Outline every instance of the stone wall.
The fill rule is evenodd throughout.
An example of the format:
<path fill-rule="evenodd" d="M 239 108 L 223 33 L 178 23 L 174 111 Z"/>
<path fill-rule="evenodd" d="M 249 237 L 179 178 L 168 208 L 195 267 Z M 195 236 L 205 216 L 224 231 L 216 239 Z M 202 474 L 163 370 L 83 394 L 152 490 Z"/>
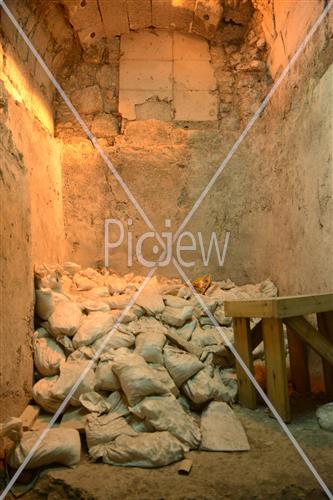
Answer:
<path fill-rule="evenodd" d="M 0 371 L 0 422 L 8 416 L 20 414 L 31 397 L 32 377 L 32 358 L 30 348 L 30 336 L 32 328 L 33 306 L 33 285 L 31 235 L 31 216 L 29 194 L 27 186 L 27 172 L 21 154 L 14 145 L 11 131 L 6 124 L 8 117 L 8 106 L 7 93 L 2 85 L 0 85 L 0 175 L 1 219 L 0 229 L 1 237 L 1 284 Z"/>

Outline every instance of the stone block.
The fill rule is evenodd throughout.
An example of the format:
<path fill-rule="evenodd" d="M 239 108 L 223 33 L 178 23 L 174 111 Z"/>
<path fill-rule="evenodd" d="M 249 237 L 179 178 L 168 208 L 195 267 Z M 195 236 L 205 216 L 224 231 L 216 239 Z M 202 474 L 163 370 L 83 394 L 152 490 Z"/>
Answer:
<path fill-rule="evenodd" d="M 177 89 L 175 89 L 174 96 L 175 119 L 179 121 L 213 121 L 217 120 L 218 112 L 218 98 L 216 94 L 207 90 L 201 91 L 192 91 Z"/>
<path fill-rule="evenodd" d="M 213 68 L 208 61 L 174 61 L 174 78 L 175 86 L 182 86 L 188 90 L 215 90 L 217 86 Z"/>
<path fill-rule="evenodd" d="M 112 138 L 119 134 L 119 126 L 118 121 L 113 115 L 109 114 L 101 114 L 94 118 L 91 126 L 91 130 L 94 135 L 99 138 L 101 137 L 106 138 Z"/>
<path fill-rule="evenodd" d="M 195 0 L 160 0 L 152 2 L 152 24 L 154 27 L 168 29 L 176 29 L 189 32 L 193 18 L 193 13 L 195 6 Z"/>
<path fill-rule="evenodd" d="M 157 30 L 155 31 L 144 31 L 137 33 L 131 33 L 127 35 L 123 35 L 121 38 L 121 60 L 125 60 L 129 59 L 134 60 L 148 60 L 171 61 L 173 56 L 173 51 L 172 47 L 173 45 L 172 34 L 165 31 Z"/>
<path fill-rule="evenodd" d="M 285 51 L 285 47 L 280 32 L 275 40 L 271 49 L 267 60 L 267 64 L 271 74 L 272 78 L 275 79 L 278 75 L 288 63 L 288 59 L 287 55 Z"/>
<path fill-rule="evenodd" d="M 200 36 L 184 34 L 178 32 L 174 32 L 174 43 L 173 50 L 174 60 L 178 60 L 193 61 L 201 60 L 210 61 L 210 53 L 208 44 L 206 40 Z"/>
<path fill-rule="evenodd" d="M 99 0 L 99 5 L 106 34 L 109 38 L 125 33 L 129 33 L 129 25 L 127 11 L 126 0 Z"/>
<path fill-rule="evenodd" d="M 136 106 L 141 105 L 148 101 L 152 99 L 161 100 L 159 101 L 165 100 L 167 101 L 171 99 L 171 95 L 169 90 L 162 90 L 158 91 L 150 90 L 124 90 L 120 91 L 119 98 L 119 112 L 123 118 L 130 120 L 136 120 Z"/>
<path fill-rule="evenodd" d="M 97 82 L 101 88 L 109 89 L 118 87 L 119 76 L 118 65 L 112 64 L 104 65 L 98 70 L 96 74 L 96 78 Z"/>
<path fill-rule="evenodd" d="M 101 93 L 99 87 L 96 85 L 88 87 L 81 90 L 75 91 L 72 95 L 72 100 L 74 105 L 77 109 L 79 113 L 88 114 L 92 114 L 100 112 L 103 110 L 103 103 Z"/>
<path fill-rule="evenodd" d="M 166 101 L 162 101 L 155 98 L 156 99 L 151 99 L 147 101 L 142 104 L 136 104 L 135 107 L 136 120 L 145 120 L 154 119 L 162 121 L 171 121 L 172 117 L 171 107 L 170 103 Z"/>
<path fill-rule="evenodd" d="M 85 48 L 96 44 L 106 36 L 104 26 L 102 21 L 91 26 L 81 29 L 77 34 L 79 38 L 81 46 Z"/>
<path fill-rule="evenodd" d="M 92 28 L 96 25 L 101 24 L 101 17 L 99 9 L 97 0 L 66 0 L 62 3 L 64 3 L 68 11 L 69 18 L 70 22 L 76 31 L 88 28 Z"/>
<path fill-rule="evenodd" d="M 142 61 L 129 61 L 125 60 L 120 62 L 120 79 L 119 84 L 120 90 L 168 90 L 171 98 L 172 86 L 172 62 L 158 61 L 148 61 L 143 63 Z"/>
<path fill-rule="evenodd" d="M 192 27 L 192 32 L 207 38 L 212 38 L 215 34 L 221 19 L 223 11 L 223 8 L 219 0 L 197 0 Z"/>
<path fill-rule="evenodd" d="M 152 25 L 151 14 L 151 0 L 126 0 L 127 9 L 130 27 L 131 30 L 143 29 L 148 27 Z"/>

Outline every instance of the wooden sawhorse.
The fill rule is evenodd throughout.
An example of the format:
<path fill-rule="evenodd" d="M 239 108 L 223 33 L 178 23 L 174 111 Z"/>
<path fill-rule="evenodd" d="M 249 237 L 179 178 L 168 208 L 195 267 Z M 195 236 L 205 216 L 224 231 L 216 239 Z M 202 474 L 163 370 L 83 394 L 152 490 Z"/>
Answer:
<path fill-rule="evenodd" d="M 268 396 L 276 409 L 285 422 L 290 422 L 290 409 L 286 368 L 286 361 L 283 330 L 283 323 L 286 325 L 290 358 L 291 376 L 295 389 L 299 392 L 310 392 L 310 384 L 305 343 L 322 356 L 326 393 L 333 398 L 333 294 L 324 294 L 282 297 L 267 299 L 259 299 L 226 301 L 224 305 L 225 315 L 233 318 L 235 348 L 253 374 L 253 351 L 263 338 L 266 364 L 266 379 Z M 252 383 L 240 365 L 236 361 L 236 367 L 239 386 L 239 402 L 244 406 L 252 409 L 256 408 L 256 391 Z M 303 316 L 313 313 L 317 314 L 318 326 L 318 332 Z M 260 318 L 260 322 L 251 330 L 250 326 L 250 318 Z"/>

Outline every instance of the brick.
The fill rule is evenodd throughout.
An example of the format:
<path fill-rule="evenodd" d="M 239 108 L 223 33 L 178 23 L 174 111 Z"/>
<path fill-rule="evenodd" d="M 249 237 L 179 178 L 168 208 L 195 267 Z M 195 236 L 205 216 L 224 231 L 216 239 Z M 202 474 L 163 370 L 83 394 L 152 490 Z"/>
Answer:
<path fill-rule="evenodd" d="M 95 85 L 74 92 L 72 95 L 73 104 L 77 109 L 79 113 L 87 114 L 91 114 L 101 112 L 103 109 L 103 103 L 102 98 L 99 87 Z"/>
<path fill-rule="evenodd" d="M 154 98 L 161 100 L 167 100 L 171 99 L 170 93 L 167 89 L 167 91 L 137 90 L 124 90 L 120 91 L 119 98 L 119 112 L 123 118 L 130 120 L 136 120 L 136 105 L 144 104 L 147 101 Z"/>
<path fill-rule="evenodd" d="M 173 36 L 174 38 L 173 54 L 176 61 L 181 60 L 193 61 L 204 60 L 209 61 L 211 57 L 208 44 L 204 38 L 194 35 L 190 35 L 177 32 L 174 32 Z"/>
<path fill-rule="evenodd" d="M 121 37 L 121 60 L 148 60 L 171 61 L 173 56 L 173 45 L 172 34 L 165 31 L 155 30 L 154 32 L 144 31 L 137 33 L 130 33 Z"/>
<path fill-rule="evenodd" d="M 190 91 L 175 89 L 174 96 L 175 119 L 179 121 L 213 121 L 217 120 L 218 108 L 218 99 L 217 95 L 209 91 Z"/>
<path fill-rule="evenodd" d="M 119 84 L 120 90 L 168 90 L 171 98 L 172 86 L 172 62 L 158 61 L 140 62 L 142 61 L 120 61 L 120 79 Z"/>
<path fill-rule="evenodd" d="M 152 25 L 151 4 L 151 0 L 126 0 L 126 3 L 129 21 L 131 31 L 132 30 L 143 29 L 148 27 Z"/>
<path fill-rule="evenodd" d="M 129 32 L 129 26 L 128 21 L 126 1 L 124 0 L 99 0 L 99 4 L 103 22 L 105 29 L 106 35 L 109 37 Z"/>
<path fill-rule="evenodd" d="M 197 61 L 194 63 L 191 61 L 175 61 L 174 66 L 174 81 L 176 86 L 180 85 L 189 90 L 215 90 L 217 86 L 212 65 L 207 61 Z"/>

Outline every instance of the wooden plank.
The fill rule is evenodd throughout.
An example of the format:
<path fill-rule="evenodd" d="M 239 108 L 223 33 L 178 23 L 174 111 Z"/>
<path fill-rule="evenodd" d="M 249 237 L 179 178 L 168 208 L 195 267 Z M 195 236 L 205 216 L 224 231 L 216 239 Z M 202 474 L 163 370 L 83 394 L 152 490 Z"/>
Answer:
<path fill-rule="evenodd" d="M 333 312 L 327 312 L 325 313 L 318 313 L 317 316 L 318 326 L 319 332 L 333 343 Z M 323 368 L 325 387 L 326 393 L 328 397 L 333 398 L 333 367 L 325 360 L 323 360 Z"/>
<path fill-rule="evenodd" d="M 40 411 L 40 407 L 36 405 L 28 405 L 23 412 L 20 417 L 20 418 L 22 422 L 22 427 L 23 431 L 26 431 L 30 429 L 39 415 Z"/>
<path fill-rule="evenodd" d="M 265 352 L 266 367 L 267 387 L 268 396 L 277 411 L 285 422 L 290 422 L 290 411 L 288 389 L 286 367 L 285 351 L 282 320 L 271 318 L 265 318 L 263 321 L 263 333 Z"/>
<path fill-rule="evenodd" d="M 249 319 L 239 318 L 233 318 L 234 337 L 235 347 L 238 353 L 252 373 L 253 373 L 253 361 L 252 348 Z M 248 376 L 238 362 L 236 360 L 236 367 L 239 389 L 239 401 L 241 405 L 252 409 L 256 409 L 256 391 Z"/>
<path fill-rule="evenodd" d="M 284 318 L 305 315 L 313 313 L 325 312 L 333 310 L 333 293 L 325 294 L 295 296 L 277 297 L 269 299 L 260 299 L 240 300 L 228 301 L 224 302 L 225 316 L 239 317 L 278 318 Z"/>
<path fill-rule="evenodd" d="M 310 381 L 308 365 L 306 344 L 305 346 L 304 342 L 287 326 L 288 345 L 289 349 L 290 364 L 291 374 L 291 378 L 294 388 L 298 393 L 302 394 L 310 392 Z"/>
<path fill-rule="evenodd" d="M 283 321 L 287 326 L 291 328 L 293 332 L 297 334 L 314 350 L 324 359 L 333 366 L 333 343 L 329 341 L 326 337 L 319 332 L 307 321 L 302 317 L 294 317 L 292 318 L 287 318 Z"/>
<path fill-rule="evenodd" d="M 151 27 L 152 23 L 151 0 L 126 0 L 127 9 L 129 21 L 130 29 L 135 30 Z"/>
<path fill-rule="evenodd" d="M 114 36 L 129 32 L 129 25 L 127 11 L 126 0 L 99 0 L 99 5 L 106 34 L 109 37 L 114 37 Z"/>

